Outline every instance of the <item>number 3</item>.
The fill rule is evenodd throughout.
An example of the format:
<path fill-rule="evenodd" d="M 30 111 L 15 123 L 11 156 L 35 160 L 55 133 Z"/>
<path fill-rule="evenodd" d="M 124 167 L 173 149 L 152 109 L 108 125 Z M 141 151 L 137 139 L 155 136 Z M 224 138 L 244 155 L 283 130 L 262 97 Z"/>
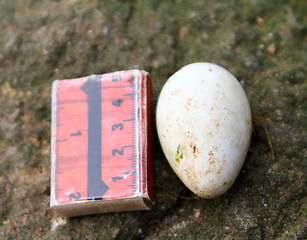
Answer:
<path fill-rule="evenodd" d="M 119 130 L 123 130 L 123 124 L 119 123 L 121 124 L 113 124 L 112 127 L 112 131 L 114 131 L 119 128 Z"/>

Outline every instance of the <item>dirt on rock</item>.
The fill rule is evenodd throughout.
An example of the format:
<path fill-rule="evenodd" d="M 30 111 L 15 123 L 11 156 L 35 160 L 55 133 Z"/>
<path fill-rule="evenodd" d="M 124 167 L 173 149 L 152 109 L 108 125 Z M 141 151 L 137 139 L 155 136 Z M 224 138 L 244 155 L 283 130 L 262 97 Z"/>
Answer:
<path fill-rule="evenodd" d="M 77 0 L 62 1 L 54 0 L 0 0 L 0 208 L 0 239 L 236 239 L 307 239 L 307 121 L 307 82 L 306 78 L 307 48 L 307 3 L 302 0 L 291 1 L 243 0 L 218 1 L 156 0 L 103 1 Z M 233 187 L 223 196 L 210 200 L 197 197 L 186 188 L 172 170 L 164 156 L 154 128 L 154 153 L 156 205 L 149 211 L 111 213 L 65 219 L 50 210 L 50 158 L 51 86 L 53 80 L 79 77 L 134 68 L 143 69 L 151 73 L 153 84 L 153 100 L 155 105 L 162 86 L 171 75 L 186 64 L 199 61 L 219 64 L 233 73 L 244 87 L 252 108 L 254 129 L 250 148 L 242 170 Z"/>

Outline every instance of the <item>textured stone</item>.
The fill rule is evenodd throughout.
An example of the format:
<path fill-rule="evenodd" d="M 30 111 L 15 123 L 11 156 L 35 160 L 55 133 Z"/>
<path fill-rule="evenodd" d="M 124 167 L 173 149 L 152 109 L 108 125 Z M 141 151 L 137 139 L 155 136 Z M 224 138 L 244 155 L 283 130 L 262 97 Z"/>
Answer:
<path fill-rule="evenodd" d="M 306 1 L 233 0 L 221 2 L 214 1 L 161 0 L 101 1 L 80 0 L 68 1 L 11 0 L 1 1 L 0 14 L 0 123 L 0 239 L 167 239 L 306 239 L 307 152 L 306 147 L 307 132 L 306 123 L 307 115 L 306 108 L 307 96 L 306 67 L 307 57 L 302 50 L 307 49 L 306 32 Z M 150 72 L 153 80 L 154 104 L 166 79 L 186 64 L 199 61 L 219 64 L 234 74 L 238 80 L 243 82 L 252 109 L 254 130 L 250 147 L 245 163 L 233 187 L 223 196 L 214 200 L 199 199 L 184 186 L 170 168 L 163 154 L 155 131 L 155 172 L 156 206 L 149 212 L 113 213 L 94 216 L 72 218 L 62 222 L 49 208 L 49 182 L 44 178 L 50 176 L 50 87 L 53 80 L 85 76 L 96 73 L 102 73 L 131 68 L 136 66 Z M 276 46 L 275 54 L 269 54 L 266 49 L 272 44 Z"/>

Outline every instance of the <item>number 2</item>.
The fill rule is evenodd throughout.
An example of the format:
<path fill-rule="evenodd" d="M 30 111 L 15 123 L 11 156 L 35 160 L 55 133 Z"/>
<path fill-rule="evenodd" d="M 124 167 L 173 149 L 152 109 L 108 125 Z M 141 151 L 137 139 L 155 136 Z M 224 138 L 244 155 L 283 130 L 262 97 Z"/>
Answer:
<path fill-rule="evenodd" d="M 122 150 L 114 149 L 112 151 L 112 155 L 115 156 L 116 154 L 123 155 L 124 153 L 124 148 L 124 147 L 120 149 Z"/>
<path fill-rule="evenodd" d="M 69 196 L 69 198 L 70 200 L 75 199 L 80 199 L 81 197 L 81 193 L 79 192 L 78 191 L 76 196 L 74 193 L 70 193 Z"/>

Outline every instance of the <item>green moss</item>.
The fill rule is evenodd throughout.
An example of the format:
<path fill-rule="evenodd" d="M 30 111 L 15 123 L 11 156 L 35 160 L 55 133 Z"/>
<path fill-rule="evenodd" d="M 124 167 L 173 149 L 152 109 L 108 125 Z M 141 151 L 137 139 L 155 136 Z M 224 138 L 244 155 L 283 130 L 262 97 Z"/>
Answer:
<path fill-rule="evenodd" d="M 184 148 L 182 145 L 178 145 L 177 151 L 176 154 L 176 162 L 178 162 L 179 163 L 182 158 L 183 160 Z"/>

